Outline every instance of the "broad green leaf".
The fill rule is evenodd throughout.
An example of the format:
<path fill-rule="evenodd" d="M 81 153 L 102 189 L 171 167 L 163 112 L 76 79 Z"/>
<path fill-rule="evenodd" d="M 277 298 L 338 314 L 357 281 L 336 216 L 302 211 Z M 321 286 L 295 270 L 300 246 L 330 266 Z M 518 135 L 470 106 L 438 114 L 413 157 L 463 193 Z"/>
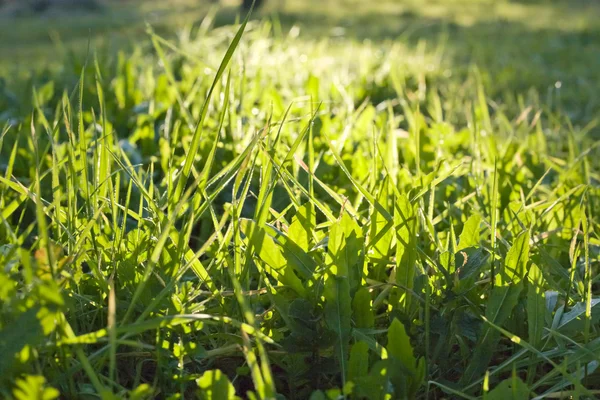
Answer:
<path fill-rule="evenodd" d="M 527 272 L 527 266 L 529 259 L 530 238 L 529 231 L 525 231 L 517 236 L 507 254 L 505 261 L 505 267 L 504 271 L 507 276 L 512 282 L 517 283 L 523 280 Z"/>
<path fill-rule="evenodd" d="M 343 213 L 342 217 L 330 227 L 329 234 L 328 251 L 326 261 L 330 272 L 337 277 L 346 277 L 352 291 L 356 290 L 359 285 L 360 287 L 363 272 L 364 256 L 364 240 L 362 232 L 357 222 L 351 217 L 347 213 Z"/>
<path fill-rule="evenodd" d="M 416 242 L 416 215 L 414 207 L 404 194 L 397 199 L 394 214 L 394 221 L 396 232 L 396 283 L 400 286 L 397 290 L 399 294 L 399 306 L 405 310 L 408 310 L 410 306 L 410 291 L 414 286 L 414 281 L 416 270 L 416 259 L 417 255 Z"/>
<path fill-rule="evenodd" d="M 266 263 L 269 268 L 268 272 L 283 284 L 289 286 L 293 289 L 300 295 L 304 297 L 307 292 L 302 282 L 290 266 L 298 265 L 287 259 L 281 246 L 277 244 L 273 238 L 267 234 L 265 230 L 258 227 L 253 221 L 244 219 L 241 222 L 241 231 L 245 234 L 252 233 L 251 244 L 260 259 Z M 300 271 L 305 272 L 302 268 Z"/>
<path fill-rule="evenodd" d="M 465 223 L 461 234 L 459 240 L 457 251 L 470 247 L 475 247 L 479 246 L 480 238 L 480 232 L 481 216 L 477 214 L 474 214 L 469 217 Z"/>
<path fill-rule="evenodd" d="M 325 286 L 325 321 L 329 329 L 334 332 L 336 336 L 335 353 L 339 361 L 341 371 L 341 375 L 344 380 L 348 372 L 347 348 L 351 333 L 351 315 L 352 311 L 351 306 L 350 288 L 348 278 L 337 276 L 330 276 L 327 280 Z"/>
<path fill-rule="evenodd" d="M 313 314 L 313 305 L 307 300 L 299 298 L 291 302 L 289 306 L 287 318 L 289 319 L 289 326 L 293 333 L 300 337 L 304 337 L 303 339 L 310 339 L 317 336 L 318 325 L 317 324 L 321 316 Z"/>
<path fill-rule="evenodd" d="M 407 334 L 403 324 L 398 319 L 394 319 L 389 328 L 387 336 L 388 342 L 386 348 L 389 355 L 394 357 L 401 361 L 404 366 L 412 373 L 416 373 L 417 365 L 416 358 L 414 354 L 412 346 L 410 342 L 410 338 Z"/>
<path fill-rule="evenodd" d="M 382 259 L 383 266 L 387 265 L 387 261 L 390 257 L 390 252 L 392 241 L 394 237 L 393 222 L 387 219 L 373 206 L 370 221 L 371 221 L 369 235 L 369 253 L 371 257 Z M 390 185 L 388 175 L 379 185 L 379 194 L 376 200 L 387 210 L 387 204 L 390 199 L 389 186 Z"/>
<path fill-rule="evenodd" d="M 290 240 L 298 245 L 304 252 L 308 252 L 311 248 L 313 243 L 313 236 L 316 226 L 316 217 L 314 205 L 312 203 L 308 202 L 298 209 L 298 210 L 292 219 L 292 222 L 288 229 L 288 236 Z"/>
<path fill-rule="evenodd" d="M 310 397 L 309 400 L 330 400 L 330 399 L 324 392 L 320 390 L 317 390 L 313 392 Z"/>
<path fill-rule="evenodd" d="M 542 337 L 545 325 L 546 303 L 544 288 L 544 280 L 541 272 L 536 264 L 532 264 L 528 276 L 527 304 L 528 330 L 529 336 L 528 340 L 531 345 L 537 347 L 541 346 Z"/>
<path fill-rule="evenodd" d="M 371 303 L 371 295 L 368 289 L 363 287 L 356 292 L 352 301 L 354 323 L 357 328 L 363 328 L 368 329 L 374 327 L 374 318 L 373 309 Z"/>
<path fill-rule="evenodd" d="M 357 377 L 353 382 L 355 385 L 353 389 L 353 394 L 360 399 L 366 399 L 381 400 L 390 399 L 390 392 L 395 391 L 395 388 L 390 387 L 390 377 L 392 366 L 389 360 L 380 360 L 373 365 L 369 374 L 361 377 Z"/>
<path fill-rule="evenodd" d="M 266 233 L 281 247 L 283 255 L 287 261 L 296 271 L 299 275 L 305 279 L 311 279 L 314 272 L 317 267 L 317 263 L 313 257 L 304 250 L 290 238 L 282 232 L 268 224 L 265 224 L 263 228 Z"/>
<path fill-rule="evenodd" d="M 526 384 L 519 378 L 515 376 L 505 380 L 499 384 L 491 391 L 484 397 L 488 400 L 526 400 L 530 399 L 530 391 Z"/>
<path fill-rule="evenodd" d="M 204 400 L 232 400 L 236 399 L 235 390 L 228 377 L 222 373 L 219 369 L 214 370 L 207 370 L 202 376 L 196 380 L 199 390 L 199 397 Z"/>
<path fill-rule="evenodd" d="M 362 341 L 368 344 L 369 348 L 374 352 L 382 359 L 388 359 L 388 353 L 385 347 L 384 347 L 376 341 L 371 332 L 371 330 L 363 330 L 358 328 L 352 330 L 352 335 L 356 341 Z"/>
<path fill-rule="evenodd" d="M 368 353 L 369 347 L 367 343 L 360 341 L 353 345 L 350 352 L 350 356 L 348 370 L 348 375 L 347 380 L 350 381 L 355 382 L 357 378 L 359 378 L 368 375 L 369 363 L 369 358 Z"/>
<path fill-rule="evenodd" d="M 241 219 L 240 224 L 241 232 L 249 239 L 249 243 L 262 259 L 274 268 L 279 269 L 288 264 L 297 270 L 300 276 L 308 279 L 312 277 L 316 264 L 314 260 L 300 248 L 297 244 L 292 241 L 282 232 L 267 224 L 262 227 L 252 220 L 246 219 Z M 267 246 L 266 250 L 263 246 Z"/>
<path fill-rule="evenodd" d="M 425 370 L 425 364 L 423 358 L 417 362 L 409 337 L 406 332 L 403 324 L 399 320 L 394 319 L 391 324 L 387 335 L 388 341 L 386 349 L 391 357 L 390 361 L 392 370 L 391 378 L 399 397 L 413 398 L 416 392 L 424 380 Z M 394 365 L 396 360 L 400 362 L 401 366 Z M 403 369 L 407 373 L 402 373 Z"/>

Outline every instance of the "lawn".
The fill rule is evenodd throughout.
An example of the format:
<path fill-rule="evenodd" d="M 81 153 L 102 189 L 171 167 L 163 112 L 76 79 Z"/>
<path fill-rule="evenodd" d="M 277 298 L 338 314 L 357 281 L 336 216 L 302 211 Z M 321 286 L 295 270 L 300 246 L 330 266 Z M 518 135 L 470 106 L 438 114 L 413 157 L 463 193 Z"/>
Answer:
<path fill-rule="evenodd" d="M 246 21 L 228 1 L 219 8 L 190 0 L 109 2 L 100 12 L 54 12 L 43 16 L 0 17 L 0 397 L 10 399 L 236 399 L 463 399 L 597 398 L 600 393 L 600 245 L 598 214 L 600 195 L 599 127 L 600 107 L 600 5 L 591 1 L 427 1 L 273 0 Z"/>

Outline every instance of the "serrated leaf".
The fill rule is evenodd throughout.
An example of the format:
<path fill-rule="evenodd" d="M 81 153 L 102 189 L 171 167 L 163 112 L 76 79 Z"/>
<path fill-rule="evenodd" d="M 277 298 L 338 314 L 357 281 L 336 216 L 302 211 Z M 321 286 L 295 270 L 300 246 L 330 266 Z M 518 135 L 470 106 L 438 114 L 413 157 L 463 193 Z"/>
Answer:
<path fill-rule="evenodd" d="M 306 336 L 308 337 L 315 336 L 317 331 L 317 323 L 319 319 L 319 316 L 315 316 L 312 311 L 313 307 L 311 303 L 304 299 L 300 298 L 295 300 L 289 305 L 288 316 L 290 323 L 290 329 L 299 336 Z"/>
<path fill-rule="evenodd" d="M 507 276 L 512 282 L 517 283 L 523 280 L 527 271 L 527 265 L 529 260 L 530 238 L 529 231 L 525 231 L 517 236 L 507 254 L 505 261 L 505 267 L 504 271 Z"/>
<path fill-rule="evenodd" d="M 314 205 L 309 202 L 300 207 L 292 219 L 292 222 L 288 229 L 288 238 L 298 245 L 303 251 L 308 252 L 312 246 L 313 238 L 313 233 L 316 227 L 316 217 Z"/>
<path fill-rule="evenodd" d="M 406 332 L 403 324 L 399 320 L 395 319 L 391 323 L 387 336 L 388 340 L 387 347 L 388 354 L 391 356 L 390 360 L 392 372 L 391 373 L 391 379 L 399 398 L 414 398 L 414 395 L 423 381 L 425 372 L 425 365 L 422 359 L 417 362 L 409 337 Z M 394 365 L 398 360 L 402 365 Z"/>
<path fill-rule="evenodd" d="M 353 345 L 351 350 L 350 355 L 347 380 L 354 382 L 358 378 L 368 375 L 369 364 L 369 360 L 368 353 L 369 347 L 367 343 L 360 341 Z"/>
<path fill-rule="evenodd" d="M 387 337 L 388 343 L 386 347 L 388 354 L 400 360 L 407 369 L 412 372 L 416 372 L 417 365 L 412 346 L 410 342 L 410 338 L 407 334 L 403 324 L 398 319 L 394 319 L 389 328 Z"/>

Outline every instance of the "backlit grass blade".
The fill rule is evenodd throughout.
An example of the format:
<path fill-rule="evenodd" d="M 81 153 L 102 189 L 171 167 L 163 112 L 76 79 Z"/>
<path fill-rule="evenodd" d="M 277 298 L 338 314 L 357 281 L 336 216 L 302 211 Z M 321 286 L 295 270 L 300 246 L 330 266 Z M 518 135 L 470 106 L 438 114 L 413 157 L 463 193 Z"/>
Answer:
<path fill-rule="evenodd" d="M 227 67 L 241 39 L 251 14 L 248 14 L 242 23 L 238 31 L 232 41 L 226 53 L 216 74 L 212 84 L 208 92 L 200 113 L 200 117 L 197 123 L 188 152 L 185 159 L 171 203 L 179 202 L 188 180 L 194 159 L 198 150 L 203 133 L 203 127 L 204 121 L 208 112 L 208 107 L 215 89 Z"/>

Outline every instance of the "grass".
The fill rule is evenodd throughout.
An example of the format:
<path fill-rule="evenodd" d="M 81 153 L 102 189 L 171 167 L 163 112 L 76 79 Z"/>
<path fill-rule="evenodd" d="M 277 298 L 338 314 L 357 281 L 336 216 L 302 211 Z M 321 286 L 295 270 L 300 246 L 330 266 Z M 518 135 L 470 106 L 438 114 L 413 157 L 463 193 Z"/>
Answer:
<path fill-rule="evenodd" d="M 210 14 L 203 24 L 170 37 L 159 25 L 131 50 L 62 58 L 56 67 L 15 76 L 5 84 L 0 109 L 0 397 L 20 399 L 85 398 L 287 398 L 291 399 L 560 398 L 593 399 L 600 393 L 600 242 L 597 217 L 600 174 L 595 126 L 597 70 L 553 56 L 571 55 L 581 61 L 598 62 L 587 51 L 599 45 L 590 14 L 594 4 L 501 3 L 496 10 L 505 20 L 485 21 L 481 3 L 431 3 L 431 7 L 385 2 L 352 13 L 324 7 L 321 16 L 308 14 L 302 3 L 287 2 L 278 18 L 228 25 L 228 14 Z M 384 32 L 395 16 L 402 22 L 401 31 Z M 542 37 L 559 40 L 561 45 L 539 44 Z M 491 44 L 471 35 L 487 31 Z M 524 20 L 535 15 L 540 17 L 526 26 Z"/>

